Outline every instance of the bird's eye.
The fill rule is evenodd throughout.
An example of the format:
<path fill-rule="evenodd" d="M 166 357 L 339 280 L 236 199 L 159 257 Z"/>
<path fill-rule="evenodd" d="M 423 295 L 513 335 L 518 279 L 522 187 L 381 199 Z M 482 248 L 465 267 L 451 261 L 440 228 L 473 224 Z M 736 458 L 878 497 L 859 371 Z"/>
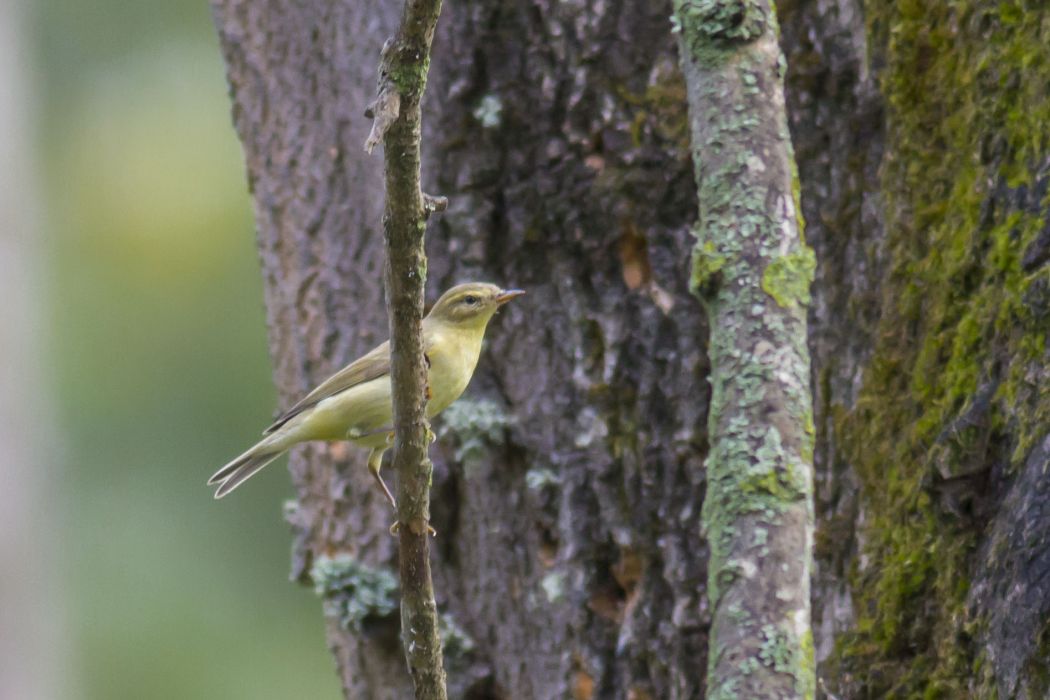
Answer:
<path fill-rule="evenodd" d="M 473 305 L 477 304 L 479 300 L 476 296 L 472 295 L 468 295 L 462 300 L 469 305 Z"/>

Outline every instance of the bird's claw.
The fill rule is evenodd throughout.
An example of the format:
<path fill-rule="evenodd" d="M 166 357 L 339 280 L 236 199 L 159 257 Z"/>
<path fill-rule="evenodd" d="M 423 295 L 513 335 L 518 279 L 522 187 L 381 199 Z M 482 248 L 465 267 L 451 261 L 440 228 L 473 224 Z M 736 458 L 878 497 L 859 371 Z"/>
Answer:
<path fill-rule="evenodd" d="M 402 525 L 400 521 L 396 521 L 389 527 L 389 532 L 393 537 L 399 534 L 401 526 Z M 428 523 L 426 526 L 427 532 L 431 537 L 437 537 L 437 531 Z"/>

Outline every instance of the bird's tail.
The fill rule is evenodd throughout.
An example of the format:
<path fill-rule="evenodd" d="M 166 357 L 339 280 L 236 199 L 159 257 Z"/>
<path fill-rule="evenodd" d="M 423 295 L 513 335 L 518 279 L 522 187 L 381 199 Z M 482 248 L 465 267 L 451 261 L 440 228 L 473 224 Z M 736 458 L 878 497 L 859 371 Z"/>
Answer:
<path fill-rule="evenodd" d="M 208 481 L 209 485 L 220 484 L 214 495 L 216 499 L 223 497 L 232 491 L 249 478 L 286 452 L 287 448 L 269 444 L 269 440 L 265 439 L 218 470 Z"/>

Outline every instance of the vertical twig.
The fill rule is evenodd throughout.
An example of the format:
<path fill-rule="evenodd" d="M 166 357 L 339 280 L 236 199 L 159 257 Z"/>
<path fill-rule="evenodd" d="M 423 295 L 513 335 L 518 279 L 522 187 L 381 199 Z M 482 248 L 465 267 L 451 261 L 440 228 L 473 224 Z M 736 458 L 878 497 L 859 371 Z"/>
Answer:
<path fill-rule="evenodd" d="M 795 164 L 786 119 L 783 86 L 784 59 L 779 47 L 775 11 L 770 0 L 675 0 L 675 19 L 681 35 L 680 58 L 687 86 L 700 217 L 691 283 L 709 314 L 712 397 L 709 413 L 710 448 L 703 522 L 710 548 L 708 592 L 712 610 L 707 688 L 708 698 L 812 698 L 815 691 L 809 597 L 813 528 L 812 481 L 813 434 L 805 315 L 815 262 L 802 237 Z"/>
<path fill-rule="evenodd" d="M 428 427 L 426 417 L 426 371 L 422 330 L 426 268 L 424 238 L 426 218 L 435 208 L 420 189 L 421 98 L 426 84 L 432 38 L 441 6 L 440 0 L 406 0 L 396 36 L 384 46 L 381 60 L 378 97 L 369 110 L 375 121 L 365 150 L 383 142 L 386 192 L 384 227 L 387 255 L 385 274 L 391 343 L 394 429 L 395 437 L 393 462 L 398 474 L 398 511 L 400 555 L 402 639 L 417 698 L 445 700 L 447 692 L 429 558 L 429 505 L 432 465 L 428 457 Z"/>

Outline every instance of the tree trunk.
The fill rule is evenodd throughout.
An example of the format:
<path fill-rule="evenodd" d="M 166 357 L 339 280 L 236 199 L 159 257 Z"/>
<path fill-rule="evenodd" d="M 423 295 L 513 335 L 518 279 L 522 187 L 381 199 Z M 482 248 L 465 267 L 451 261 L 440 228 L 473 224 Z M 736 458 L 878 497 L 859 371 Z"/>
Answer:
<path fill-rule="evenodd" d="M 708 622 L 703 594 L 707 551 L 699 527 L 707 399 L 706 328 L 700 306 L 687 290 L 688 262 L 695 205 L 689 162 L 685 95 L 669 30 L 669 6 L 630 2 L 451 3 L 435 48 L 425 169 L 450 203 L 429 242 L 435 291 L 461 279 L 486 278 L 529 290 L 528 296 L 495 320 L 468 402 L 445 420 L 434 509 L 440 540 L 436 578 L 452 612 L 486 652 L 496 697 L 701 698 Z"/>
<path fill-rule="evenodd" d="M 383 190 L 376 163 L 361 151 L 370 126 L 362 111 L 372 100 L 381 43 L 394 31 L 398 8 L 392 3 L 353 3 L 216 0 L 213 8 L 228 72 L 235 126 L 243 144 L 255 210 L 275 380 L 285 407 L 333 372 L 386 338 L 387 328 L 382 289 L 383 248 L 381 226 Z M 314 444 L 294 452 L 290 468 L 298 499 L 285 507 L 294 532 L 292 579 L 316 585 L 326 597 L 327 636 L 347 696 L 398 699 L 413 694 L 396 635 L 396 616 L 373 614 L 366 606 L 361 614 L 350 615 L 350 590 L 372 591 L 379 602 L 392 586 L 379 567 L 392 568 L 397 541 L 389 535 L 390 505 L 374 489 L 362 456 L 340 444 Z"/>
<path fill-rule="evenodd" d="M 1047 696 L 1050 591 L 1045 582 L 1050 524 L 1043 511 L 1050 417 L 1047 334 L 1050 323 L 1050 236 L 1047 189 L 1050 178 L 1050 94 L 1050 23 L 1045 3 L 1003 2 L 860 3 L 855 0 L 794 0 L 779 3 L 789 68 L 787 87 L 809 239 L 819 260 L 810 321 L 816 395 L 817 561 L 814 596 L 817 648 L 827 689 L 840 698 L 927 697 L 1038 698 Z"/>
<path fill-rule="evenodd" d="M 691 192 L 684 96 L 669 33 L 668 7 L 562 2 L 551 4 L 454 4 L 439 23 L 424 114 L 424 189 L 450 196 L 450 207 L 429 232 L 430 298 L 461 279 L 484 279 L 529 289 L 529 296 L 496 319 L 469 394 L 438 420 L 432 522 L 438 531 L 434 565 L 439 604 L 455 631 L 446 647 L 452 697 L 701 697 L 706 643 L 703 592 L 705 550 L 699 531 L 707 395 L 704 321 L 698 303 L 686 290 L 695 195 Z M 214 6 L 255 203 L 277 382 L 285 403 L 381 338 L 379 194 L 361 148 L 369 124 L 359 114 L 370 100 L 380 43 L 393 29 L 390 9 L 373 3 L 251 3 L 223 0 Z M 390 570 L 394 552 L 387 511 L 374 494 L 360 456 L 339 445 L 301 449 L 292 458 L 292 474 L 299 496 L 289 512 L 296 535 L 293 577 L 313 581 L 326 593 L 330 640 L 348 697 L 402 697 L 411 692 L 390 614 L 356 614 L 352 591 L 387 579 L 350 570 L 347 557 Z"/>
<path fill-rule="evenodd" d="M 768 3 L 726 1 L 703 4 L 680 0 L 674 6 L 688 96 L 699 209 L 692 283 L 709 310 L 712 395 L 708 427 L 711 451 L 706 463 L 708 487 L 702 519 L 710 548 L 708 591 L 713 614 L 708 672 L 708 698 L 812 698 L 815 691 L 809 593 L 813 530 L 812 479 L 813 438 L 806 317 L 815 260 L 802 238 L 795 166 L 785 111 L 781 49 L 776 17 Z"/>

